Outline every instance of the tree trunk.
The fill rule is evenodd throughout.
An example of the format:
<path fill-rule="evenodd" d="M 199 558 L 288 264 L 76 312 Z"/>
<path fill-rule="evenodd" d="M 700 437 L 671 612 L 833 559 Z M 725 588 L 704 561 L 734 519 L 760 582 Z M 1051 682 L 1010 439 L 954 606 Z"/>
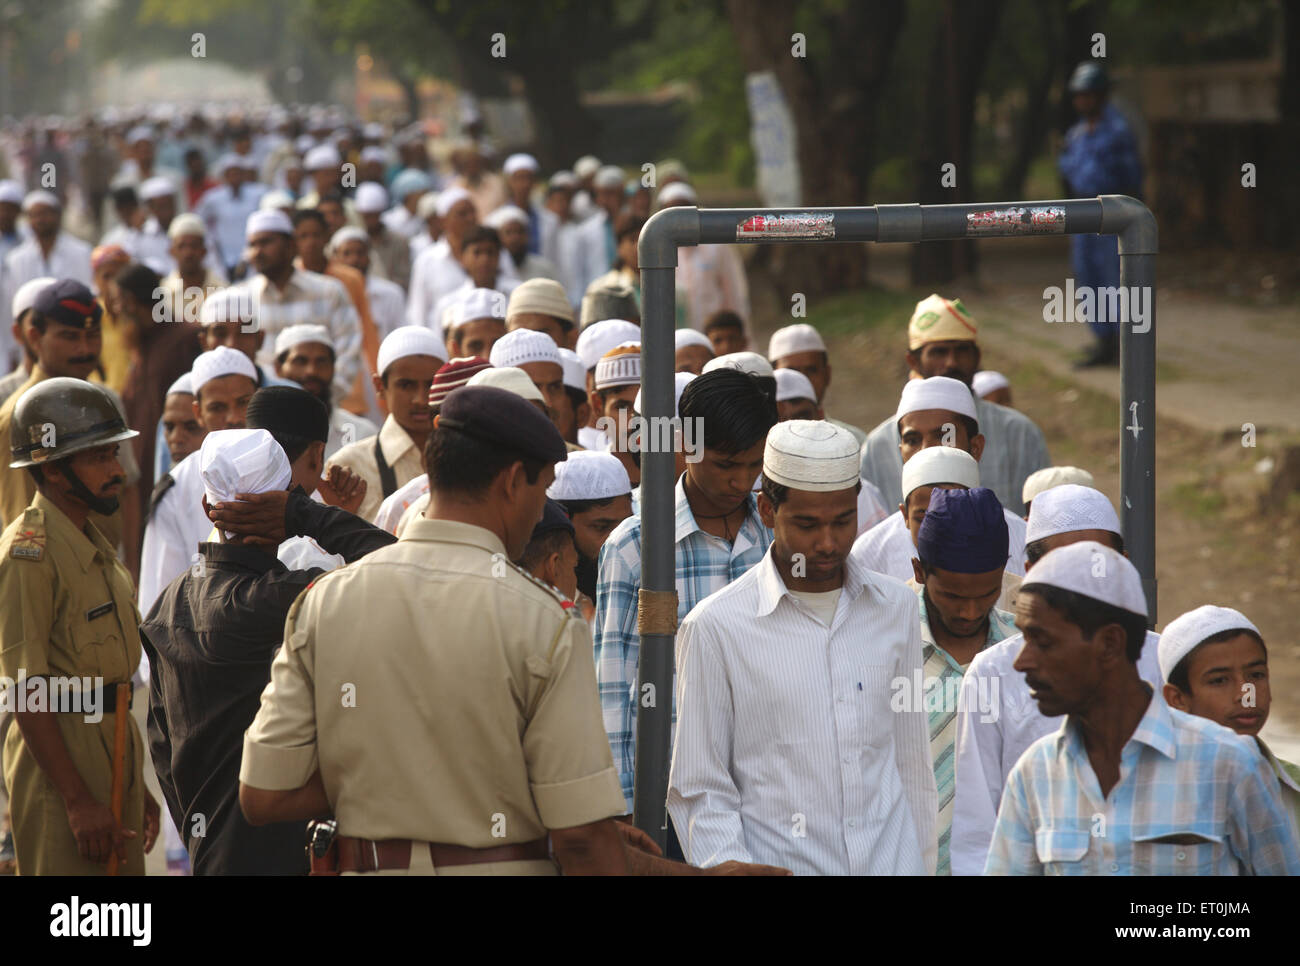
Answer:
<path fill-rule="evenodd" d="M 1009 201 L 1023 198 L 1025 191 L 1025 181 L 1029 167 L 1042 145 L 1050 127 L 1052 116 L 1049 100 L 1051 87 L 1056 75 L 1061 52 L 1060 22 L 1052 15 L 1056 9 L 1045 4 L 1033 4 L 1039 33 L 1048 49 L 1042 67 L 1027 83 L 1024 115 L 1017 126 L 1017 139 L 1014 153 L 1000 180 L 999 198 Z"/>
<path fill-rule="evenodd" d="M 915 200 L 922 204 L 962 203 L 973 200 L 974 162 L 972 148 L 975 102 L 985 57 L 992 42 L 1004 0 L 945 0 L 941 9 L 920 115 L 915 171 Z M 976 255 L 973 241 L 929 242 L 912 246 L 909 273 L 914 287 L 944 283 L 976 272 Z M 945 177 L 945 171 L 955 178 L 955 184 Z"/>
<path fill-rule="evenodd" d="M 514 64 L 524 82 L 525 97 L 536 125 L 537 156 L 544 171 L 567 168 L 580 156 L 595 151 L 598 132 L 596 122 L 582 106 L 576 79 L 572 71 L 558 70 L 553 58 L 547 57 L 535 63 L 526 61 Z"/>

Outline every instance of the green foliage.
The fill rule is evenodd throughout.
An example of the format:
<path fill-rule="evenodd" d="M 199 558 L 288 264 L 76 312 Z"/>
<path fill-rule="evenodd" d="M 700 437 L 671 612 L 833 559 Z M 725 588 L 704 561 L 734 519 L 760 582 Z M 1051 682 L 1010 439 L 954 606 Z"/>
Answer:
<path fill-rule="evenodd" d="M 917 299 L 914 293 L 874 287 L 869 287 L 817 299 L 809 304 L 807 321 L 826 337 L 857 333 L 864 330 L 899 326 L 901 320 L 904 325 L 914 309 Z"/>

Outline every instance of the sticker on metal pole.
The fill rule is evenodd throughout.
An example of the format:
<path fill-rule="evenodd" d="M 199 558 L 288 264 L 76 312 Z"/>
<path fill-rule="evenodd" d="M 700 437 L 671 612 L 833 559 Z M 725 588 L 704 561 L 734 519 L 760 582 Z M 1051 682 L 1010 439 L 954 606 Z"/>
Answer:
<path fill-rule="evenodd" d="M 1059 234 L 1065 231 L 1065 208 L 1058 206 L 1028 207 L 1011 207 L 980 210 L 967 213 L 967 235 L 1048 234 Z"/>
<path fill-rule="evenodd" d="M 834 214 L 825 212 L 802 212 L 790 214 L 757 214 L 737 225 L 736 238 L 737 242 L 756 241 L 800 240 L 826 240 L 835 238 Z"/>

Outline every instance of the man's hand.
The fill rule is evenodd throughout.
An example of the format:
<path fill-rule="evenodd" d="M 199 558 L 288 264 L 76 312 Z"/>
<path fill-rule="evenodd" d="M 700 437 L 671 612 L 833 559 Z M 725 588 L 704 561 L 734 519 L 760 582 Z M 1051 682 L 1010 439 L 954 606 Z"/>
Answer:
<path fill-rule="evenodd" d="M 286 490 L 274 490 L 256 494 L 236 494 L 235 502 L 222 502 L 208 508 L 208 516 L 218 530 L 226 531 L 248 538 L 246 542 L 271 546 L 277 546 L 286 539 L 286 505 L 290 493 Z"/>
<path fill-rule="evenodd" d="M 68 803 L 66 810 L 68 820 L 82 858 L 95 863 L 107 863 L 114 850 L 122 862 L 126 860 L 125 839 L 136 837 L 137 833 L 133 830 L 122 828 L 114 818 L 110 807 L 89 797 Z"/>
<path fill-rule="evenodd" d="M 650 836 L 630 822 L 616 821 L 615 826 L 622 836 L 626 846 L 654 856 L 662 856 L 663 852 Z"/>
<path fill-rule="evenodd" d="M 146 854 L 150 853 L 157 840 L 160 828 L 160 807 L 147 788 L 144 791 L 144 819 L 143 823 L 144 829 L 143 849 Z"/>
<path fill-rule="evenodd" d="M 319 481 L 317 489 L 324 503 L 342 509 L 355 515 L 363 502 L 367 491 L 367 484 L 364 478 L 344 466 L 337 464 L 330 467 L 326 476 Z"/>
<path fill-rule="evenodd" d="M 702 870 L 704 875 L 717 876 L 790 876 L 794 874 L 790 871 L 784 868 L 752 863 L 745 863 L 732 860 Z"/>

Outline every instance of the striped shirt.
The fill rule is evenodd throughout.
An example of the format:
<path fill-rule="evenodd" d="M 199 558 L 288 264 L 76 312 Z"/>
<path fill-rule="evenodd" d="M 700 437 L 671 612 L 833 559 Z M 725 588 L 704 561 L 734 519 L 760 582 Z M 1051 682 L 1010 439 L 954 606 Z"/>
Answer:
<path fill-rule="evenodd" d="M 1278 780 L 1253 741 L 1206 718 L 1185 714 L 1153 698 L 1121 753 L 1119 782 L 1103 797 L 1085 747 L 1081 728 L 1070 715 L 1057 731 L 1036 741 L 1013 768 L 1004 792 L 985 869 L 985 875 L 1300 875 L 1300 848 L 1278 793 Z"/>
<path fill-rule="evenodd" d="M 806 875 L 921 875 L 934 870 L 936 795 L 923 706 L 893 710 L 890 695 L 922 669 L 921 639 L 911 592 L 897 581 L 847 562 L 841 591 L 817 597 L 835 610 L 821 617 L 805 598 L 787 589 L 769 551 L 749 572 L 697 605 L 682 624 L 677 640 L 678 720 L 667 802 L 688 863 L 707 867 L 731 860 L 772 864 Z"/>
<path fill-rule="evenodd" d="M 594 655 L 605 726 L 629 812 L 631 808 L 635 767 L 635 729 L 637 706 L 634 696 L 638 676 L 639 638 L 637 627 L 638 596 L 641 584 L 641 518 L 633 515 L 618 525 L 601 548 L 599 556 Z M 747 497 L 747 514 L 732 543 L 703 531 L 695 520 L 683 488 L 684 474 L 676 483 L 675 553 L 679 624 L 697 603 L 742 575 L 761 560 L 772 540 L 771 531 L 760 522 L 753 494 Z"/>
<path fill-rule="evenodd" d="M 919 608 L 924 668 L 924 689 L 929 719 L 930 747 L 938 794 L 938 846 L 937 875 L 951 875 L 949 850 L 955 789 L 955 747 L 958 711 L 962 677 L 966 668 L 955 661 L 936 641 L 930 626 L 922 588 L 915 591 Z M 989 612 L 989 629 L 984 648 L 991 646 L 1016 633 L 1013 614 L 994 607 Z"/>

